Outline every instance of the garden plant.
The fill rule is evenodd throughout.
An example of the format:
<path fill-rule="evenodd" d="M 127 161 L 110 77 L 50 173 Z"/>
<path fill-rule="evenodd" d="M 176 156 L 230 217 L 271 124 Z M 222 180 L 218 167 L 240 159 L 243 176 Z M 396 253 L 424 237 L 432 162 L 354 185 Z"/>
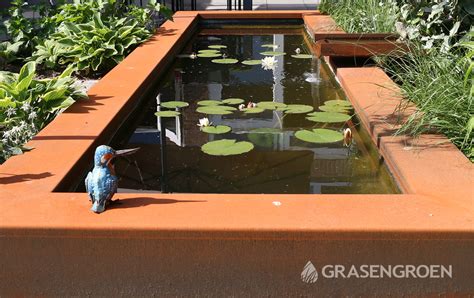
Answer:
<path fill-rule="evenodd" d="M 59 0 L 53 7 L 49 4 L 29 5 L 21 0 L 14 0 L 4 17 L 3 26 L 0 27 L 8 39 L 0 43 L 0 164 L 9 157 L 31 149 L 23 146 L 30 139 L 59 113 L 78 99 L 87 97 L 74 77 L 100 77 L 119 63 L 135 48 L 152 36 L 161 16 L 165 19 L 171 19 L 171 11 L 154 0 L 149 1 L 146 8 L 126 4 L 122 1 L 112 0 L 74 0 L 71 4 Z M 34 17 L 26 17 L 26 11 L 34 13 Z"/>
<path fill-rule="evenodd" d="M 418 110 L 405 120 L 397 133 L 408 133 L 415 136 L 428 132 L 439 132 L 445 134 L 470 160 L 474 162 L 474 108 L 473 101 L 474 75 L 473 70 L 474 2 L 467 0 L 445 1 L 440 0 L 428 1 L 385 0 L 381 1 L 367 0 L 362 1 L 344 0 L 323 0 L 320 8 L 322 12 L 330 14 L 345 31 L 352 33 L 398 33 L 401 40 L 408 45 L 409 51 L 400 49 L 393 55 L 385 55 L 374 58 L 378 63 L 399 85 L 406 100 L 400 108 L 407 108 L 409 103 L 415 103 Z"/>

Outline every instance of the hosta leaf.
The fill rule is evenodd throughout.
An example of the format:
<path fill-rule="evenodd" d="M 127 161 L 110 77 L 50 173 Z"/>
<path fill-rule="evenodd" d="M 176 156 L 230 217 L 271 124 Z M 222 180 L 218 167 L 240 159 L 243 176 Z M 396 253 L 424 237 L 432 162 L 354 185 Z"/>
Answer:
<path fill-rule="evenodd" d="M 222 103 L 231 105 L 240 104 L 244 102 L 244 99 L 238 98 L 227 98 L 229 99 L 222 100 Z"/>
<path fill-rule="evenodd" d="M 36 66 L 35 62 L 31 61 L 31 62 L 26 63 L 21 69 L 17 80 L 20 81 L 24 80 L 26 78 L 31 76 L 32 75 L 34 76 L 35 74 Z"/>
<path fill-rule="evenodd" d="M 161 105 L 161 107 L 173 109 L 171 108 L 183 108 L 188 106 L 190 105 L 186 102 L 180 101 L 170 101 L 168 102 L 163 102 L 159 105 Z"/>
<path fill-rule="evenodd" d="M 231 127 L 223 125 L 220 125 L 216 126 L 210 126 L 202 127 L 201 130 L 202 131 L 206 133 L 213 134 L 222 134 L 227 133 L 231 131 Z"/>
<path fill-rule="evenodd" d="M 202 151 L 207 154 L 217 156 L 221 156 L 236 155 L 245 153 L 250 151 L 255 147 L 252 143 L 244 141 L 238 142 L 236 140 L 226 139 L 214 141 L 204 144 L 201 148 Z"/>
<path fill-rule="evenodd" d="M 16 107 L 16 103 L 11 101 L 10 99 L 0 99 L 0 109 L 4 109 L 9 108 L 9 107 L 14 108 Z"/>
<path fill-rule="evenodd" d="M 47 102 L 50 101 L 61 99 L 63 98 L 66 91 L 66 88 L 60 88 L 62 89 L 57 89 L 47 92 L 42 98 L 43 100 Z"/>
<path fill-rule="evenodd" d="M 302 130 L 298 131 L 295 133 L 295 137 L 301 140 L 312 143 L 331 143 L 338 142 L 342 140 L 343 140 L 343 134 L 337 131 L 332 130 L 328 129 L 314 129 L 312 130 Z"/>
<path fill-rule="evenodd" d="M 228 59 L 215 59 L 211 60 L 211 62 L 219 64 L 234 64 L 238 62 L 238 60 L 236 59 L 232 59 L 226 58 Z"/>
<path fill-rule="evenodd" d="M 317 122 L 328 123 L 334 123 L 343 122 L 347 121 L 351 119 L 351 116 L 346 114 L 341 113 L 327 112 L 315 112 L 307 115 L 311 117 L 309 117 L 305 118 L 311 121 Z"/>
<path fill-rule="evenodd" d="M 155 115 L 159 117 L 175 117 L 180 115 L 180 113 L 175 111 L 158 111 L 160 112 L 156 112 Z"/>

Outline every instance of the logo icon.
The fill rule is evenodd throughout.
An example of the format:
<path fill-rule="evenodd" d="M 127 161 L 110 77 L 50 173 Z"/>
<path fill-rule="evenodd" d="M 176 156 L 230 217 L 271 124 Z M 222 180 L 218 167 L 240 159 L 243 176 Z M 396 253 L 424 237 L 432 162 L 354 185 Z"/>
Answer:
<path fill-rule="evenodd" d="M 301 278 L 303 282 L 308 283 L 315 283 L 318 279 L 318 273 L 315 267 L 312 263 L 311 261 L 308 261 L 304 267 L 304 268 L 301 274 Z"/>

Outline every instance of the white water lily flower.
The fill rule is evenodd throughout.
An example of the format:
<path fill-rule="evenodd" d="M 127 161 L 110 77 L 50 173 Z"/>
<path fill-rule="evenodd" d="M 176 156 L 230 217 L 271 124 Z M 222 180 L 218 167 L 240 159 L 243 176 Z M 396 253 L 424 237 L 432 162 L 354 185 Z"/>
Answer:
<path fill-rule="evenodd" d="M 301 52 L 301 49 L 299 48 L 298 47 L 295 51 L 295 52 L 298 56 Z"/>
<path fill-rule="evenodd" d="M 258 107 L 257 106 L 257 104 L 252 102 L 249 102 L 247 105 L 248 110 L 249 109 Z"/>
<path fill-rule="evenodd" d="M 274 56 L 268 56 L 261 60 L 262 62 L 262 68 L 265 70 L 273 70 L 275 69 L 277 65 L 277 61 Z"/>
<path fill-rule="evenodd" d="M 201 128 L 209 126 L 213 125 L 212 124 L 207 117 L 205 118 L 199 119 L 199 124 L 196 125 L 200 127 L 201 127 Z"/>
<path fill-rule="evenodd" d="M 240 104 L 238 107 L 239 111 L 243 111 L 246 107 L 244 104 Z"/>
<path fill-rule="evenodd" d="M 197 58 L 197 54 L 193 52 L 190 56 L 191 59 L 196 59 Z"/>

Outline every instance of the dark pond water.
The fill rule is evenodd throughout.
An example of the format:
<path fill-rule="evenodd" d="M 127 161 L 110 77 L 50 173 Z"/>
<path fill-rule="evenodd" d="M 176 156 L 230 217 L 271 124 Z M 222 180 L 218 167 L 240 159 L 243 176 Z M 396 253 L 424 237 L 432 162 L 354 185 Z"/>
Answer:
<path fill-rule="evenodd" d="M 119 148 L 141 147 L 140 151 L 132 157 L 116 161 L 116 171 L 120 178 L 119 191 L 159 191 L 189 193 L 356 193 L 360 194 L 379 193 L 398 193 L 397 189 L 367 136 L 358 125 L 356 117 L 345 123 L 318 123 L 306 120 L 306 114 L 287 114 L 283 111 L 266 110 L 256 114 L 246 114 L 238 110 L 226 115 L 207 115 L 196 112 L 198 100 L 221 100 L 229 98 L 241 98 L 248 102 L 272 101 L 287 104 L 301 104 L 313 106 L 316 112 L 325 101 L 339 99 L 345 100 L 339 87 L 319 59 L 298 59 L 291 57 L 298 47 L 302 53 L 309 53 L 302 32 L 281 34 L 266 34 L 244 35 L 231 31 L 222 30 L 219 34 L 203 31 L 192 39 L 172 65 L 137 116 L 131 119 L 113 146 Z M 348 127 L 352 129 L 353 135 L 352 143 L 347 147 L 340 141 L 334 143 L 318 144 L 303 141 L 295 137 L 295 132 L 302 129 L 324 128 L 340 131 Z M 200 147 L 209 141 L 228 139 L 251 142 L 255 148 L 247 153 L 230 156 L 212 156 L 203 152 Z M 181 116 L 162 119 L 167 138 L 164 147 L 160 142 L 160 120 L 154 115 L 159 109 L 159 103 L 168 101 L 186 101 L 190 106 L 180 110 Z M 211 45 L 224 45 L 228 47 L 220 51 L 228 57 L 240 60 L 235 64 L 216 64 L 211 62 L 214 58 L 189 58 L 190 54 L 206 48 Z M 284 51 L 287 55 L 275 57 L 278 65 L 273 69 L 266 70 L 260 65 L 248 66 L 241 64 L 243 60 L 263 58 L 262 51 Z M 232 131 L 224 134 L 210 134 L 202 132 L 198 126 L 199 119 L 206 117 L 215 125 L 225 125 L 231 127 Z M 261 47 L 266 44 L 278 45 L 276 49 Z M 163 165 L 161 161 L 162 147 L 166 157 Z"/>

